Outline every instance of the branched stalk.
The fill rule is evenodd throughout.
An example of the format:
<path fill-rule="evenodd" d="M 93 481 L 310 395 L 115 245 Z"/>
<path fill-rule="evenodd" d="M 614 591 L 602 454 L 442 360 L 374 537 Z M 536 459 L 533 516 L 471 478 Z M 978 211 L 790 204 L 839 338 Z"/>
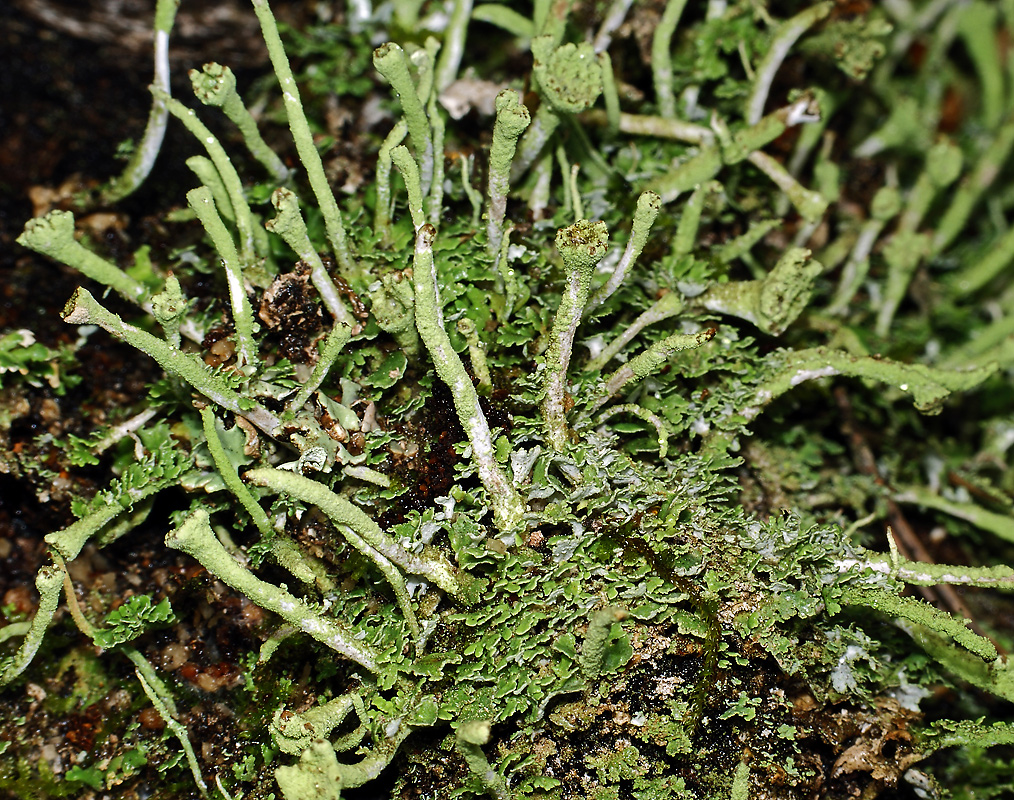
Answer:
<path fill-rule="evenodd" d="M 408 569 L 405 565 L 430 567 L 429 563 L 409 553 L 387 537 L 367 515 L 343 498 L 331 492 L 322 484 L 291 472 L 264 468 L 247 472 L 246 478 L 256 484 L 280 491 L 317 506 L 338 526 L 347 542 L 358 552 L 374 564 L 391 586 L 397 603 L 418 646 L 422 632 L 411 604 L 411 600 L 404 577 L 392 561 L 391 555 L 400 559 L 399 566 Z M 441 563 L 437 569 L 428 569 L 432 573 L 438 573 L 445 583 L 460 591 L 459 584 L 448 580 L 450 568 Z"/>
<path fill-rule="evenodd" d="M 763 147 L 776 139 L 788 128 L 814 119 L 816 111 L 812 98 L 805 97 L 764 117 L 752 126 L 732 135 L 729 144 L 724 148 L 717 142 L 703 144 L 697 153 L 674 170 L 652 181 L 649 188 L 659 194 L 664 203 L 671 202 L 683 192 L 693 190 L 699 185 L 711 181 L 726 164 L 731 164 L 748 157 L 750 153 Z"/>
<path fill-rule="evenodd" d="M 243 482 L 235 466 L 229 457 L 218 433 L 215 416 L 209 407 L 201 409 L 202 424 L 209 452 L 226 487 L 237 499 L 250 516 L 255 526 L 265 541 L 270 543 L 270 552 L 277 562 L 294 576 L 308 586 L 322 585 L 327 589 L 333 589 L 333 581 L 306 556 L 295 543 L 286 538 L 277 536 L 266 513 Z"/>

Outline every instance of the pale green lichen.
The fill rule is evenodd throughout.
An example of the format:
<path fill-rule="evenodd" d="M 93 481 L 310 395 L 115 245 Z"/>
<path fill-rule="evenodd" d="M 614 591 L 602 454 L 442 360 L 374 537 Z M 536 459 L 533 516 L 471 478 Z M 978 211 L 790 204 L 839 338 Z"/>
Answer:
<path fill-rule="evenodd" d="M 212 62 L 204 65 L 201 71 L 193 70 L 189 73 L 196 97 L 205 105 L 221 107 L 224 113 L 239 129 L 250 152 L 264 167 L 277 182 L 284 182 L 288 177 L 289 171 L 279 157 L 267 144 L 261 135 L 256 122 L 237 92 L 235 75 L 229 67 Z"/>
<path fill-rule="evenodd" d="M 430 123 L 423 104 L 428 100 L 428 91 L 425 97 L 421 97 L 409 71 L 408 60 L 404 50 L 395 43 L 389 42 L 374 50 L 373 60 L 374 66 L 390 83 L 401 103 L 408 131 L 408 135 L 419 160 L 421 184 L 425 195 L 434 177 L 434 148 Z"/>
<path fill-rule="evenodd" d="M 323 216 L 328 239 L 340 266 L 348 273 L 355 273 L 356 267 L 349 246 L 337 202 L 329 184 L 299 97 L 299 92 L 280 38 L 274 17 L 266 0 L 252 0 L 273 69 L 281 87 L 287 118 L 300 161 L 305 171 L 320 210 Z"/>
<path fill-rule="evenodd" d="M 233 321 L 236 332 L 236 344 L 240 367 L 256 368 L 259 357 L 254 339 L 255 325 L 252 309 L 247 296 L 241 261 L 233 240 L 220 217 L 210 190 L 206 186 L 187 192 L 188 204 L 200 221 L 213 242 L 218 253 L 221 257 L 229 292 Z"/>
<path fill-rule="evenodd" d="M 575 334 L 588 298 L 593 267 L 604 257 L 608 241 L 608 235 L 605 223 L 582 220 L 557 232 L 556 244 L 564 263 L 566 282 L 550 335 L 550 343 L 544 362 L 542 413 L 550 445 L 559 452 L 564 449 L 568 436 L 565 404 L 568 370 L 572 353 Z"/>
<path fill-rule="evenodd" d="M 166 535 L 166 546 L 185 552 L 194 558 L 219 579 L 251 599 L 256 604 L 279 615 L 298 630 L 309 635 L 372 673 L 377 674 L 391 670 L 393 665 L 380 663 L 376 652 L 368 645 L 356 640 L 352 631 L 339 621 L 323 617 L 303 601 L 283 589 L 260 580 L 238 563 L 219 541 L 212 530 L 207 512 L 197 511 L 190 515 L 182 525 Z"/>
<path fill-rule="evenodd" d="M 508 800 L 511 796 L 502 777 L 491 767 L 481 747 L 490 740 L 491 728 L 489 721 L 481 720 L 473 720 L 458 723 L 455 739 L 456 748 L 466 761 L 470 770 L 490 796 L 498 800 Z"/>
<path fill-rule="evenodd" d="M 44 216 L 31 219 L 27 222 L 24 230 L 16 241 L 22 245 L 74 268 L 87 277 L 113 289 L 127 299 L 139 304 L 146 298 L 147 292 L 143 286 L 114 265 L 81 245 L 75 238 L 74 214 L 69 211 L 53 211 Z"/>
<path fill-rule="evenodd" d="M 208 311 L 185 300 L 193 252 L 172 269 L 139 255 L 130 275 L 75 249 L 72 218 L 29 223 L 23 241 L 114 282 L 163 327 L 164 340 L 112 314 L 82 291 L 66 309 L 68 322 L 99 325 L 152 358 L 171 376 L 158 387 L 157 423 L 142 414 L 101 429 L 88 439 L 123 471 L 93 501 L 74 500 L 79 522 L 45 538 L 58 564 L 123 537 L 159 508 L 153 497 L 171 488 L 180 515 L 168 539 L 243 597 L 270 612 L 260 663 L 243 677 L 256 706 L 275 713 L 269 735 L 297 765 L 276 767 L 268 748 L 215 777 L 221 792 L 274 773 L 284 797 L 335 797 L 391 768 L 396 791 L 413 791 L 422 771 L 458 761 L 438 790 L 507 797 L 554 796 L 568 763 L 580 765 L 582 797 L 745 797 L 751 787 L 818 780 L 801 755 L 819 739 L 821 714 L 844 712 L 864 733 L 915 715 L 921 694 L 944 681 L 958 697 L 971 685 L 1002 699 L 1014 697 L 1011 665 L 957 617 L 900 594 L 906 586 L 940 583 L 1010 590 L 1014 573 L 1004 565 L 925 565 L 890 539 L 888 555 L 855 544 L 886 504 L 918 504 L 956 536 L 974 525 L 995 545 L 1009 538 L 1006 422 L 993 419 L 987 444 L 945 444 L 933 421 L 918 421 L 901 394 L 933 413 L 958 392 L 1003 386 L 1003 369 L 1014 362 L 999 216 L 971 217 L 1005 163 L 1009 132 L 1002 122 L 931 144 L 932 133 L 881 134 L 844 85 L 790 97 L 787 106 L 761 118 L 772 78 L 799 35 L 814 32 L 794 53 L 865 71 L 878 55 L 879 10 L 858 25 L 818 24 L 826 2 L 783 22 L 756 4 L 713 3 L 675 30 L 682 3 L 666 6 L 656 62 L 640 64 L 567 39 L 570 2 L 537 1 L 531 21 L 492 3 L 473 15 L 531 34 L 541 106 L 533 124 L 513 88 L 496 101 L 485 226 L 472 181 L 477 156 L 466 128 L 447 133 L 461 160 L 463 186 L 444 180 L 444 119 L 435 96 L 458 71 L 469 3 L 457 1 L 443 54 L 432 37 L 419 49 L 380 48 L 405 111 L 381 145 L 376 189 L 350 196 L 348 240 L 269 11 L 256 1 L 294 135 L 317 201 L 303 216 L 294 193 L 280 188 L 269 228 L 309 266 L 313 285 L 300 308 L 310 329 L 293 368 L 252 318 L 249 299 L 285 261 L 280 241 L 244 228 L 245 200 L 212 156 L 190 162 L 205 187 L 190 195 L 224 270 L 240 357 L 219 369 L 208 368 L 196 347 L 212 323 Z M 167 605 L 138 598 L 95 630 L 70 591 L 66 602 L 81 631 L 127 657 L 203 788 L 199 762 L 164 681 L 127 641 L 169 620 Z M 790 396 L 764 426 L 755 418 L 794 387 L 836 375 L 872 382 L 834 383 L 836 401 L 855 396 L 854 415 L 880 420 L 899 457 L 878 459 L 874 475 L 857 475 L 840 454 L 837 413 L 822 382 Z M 5 627 L 0 640 L 26 637 L 3 679 L 23 680 L 61 594 L 47 583 L 36 619 Z M 656 102 L 674 110 L 677 81 L 688 113 L 713 105 L 710 124 L 622 112 L 667 64 L 688 70 L 656 85 Z M 863 135 L 870 147 L 903 151 L 858 194 L 848 184 Z M 921 486 L 934 447 L 977 494 Z M 903 54 L 888 46 L 871 78 L 878 107 L 900 107 L 887 79 Z M 935 745 L 1005 743 L 1006 728 L 982 726 L 940 736 Z M 784 685 L 779 668 L 816 700 L 813 711 L 792 713 L 771 687 Z M 920 119 L 937 119 L 940 98 L 910 64 Z M 227 70 L 212 66 L 198 82 L 215 102 L 235 96 Z M 295 590 L 253 574 L 267 554 L 303 585 Z M 925 70 L 955 69 L 943 37 L 933 39 Z M 994 281 L 988 325 L 965 297 Z M 967 231 L 990 256 L 979 269 L 953 237 Z M 807 122 L 784 165 L 771 141 Z M 321 219 L 344 279 L 332 279 L 322 256 Z M 608 255 L 605 232 L 630 226 L 626 250 Z M 391 766 L 404 740 L 420 728 L 419 749 Z M 912 653 L 883 631 L 887 620 L 911 635 Z M 977 165 L 950 198 L 944 195 L 965 160 Z M 579 339 L 593 352 L 581 371 L 569 367 Z M 964 296 L 941 293 L 936 276 L 954 267 L 945 283 L 967 286 Z M 238 724 L 264 735 L 264 720 L 242 712 Z M 391 187 L 391 164 L 401 172 L 409 204 Z M 841 267 L 831 318 L 821 304 Z M 710 737 L 705 717 L 729 727 L 732 736 Z M 737 42 L 730 71 L 716 41 Z M 607 111 L 586 113 L 605 84 Z M 61 225 L 58 245 L 47 246 L 45 227 Z M 592 271 L 601 258 L 607 267 L 594 294 Z M 850 109 L 866 128 L 845 126 L 842 109 Z M 925 23 L 898 18 L 906 37 Z M 559 259 L 545 233 L 580 218 L 557 232 Z M 334 320 L 323 322 L 313 287 Z"/>
<path fill-rule="evenodd" d="M 487 197 L 487 248 L 491 256 L 498 255 L 504 235 L 504 223 L 510 180 L 511 165 L 514 159 L 518 139 L 531 122 L 529 111 L 520 101 L 515 90 L 506 89 L 498 94 L 495 102 L 496 116 L 489 159 Z"/>
<path fill-rule="evenodd" d="M 191 354 L 182 352 L 171 345 L 132 325 L 125 323 L 117 316 L 104 308 L 85 289 L 78 289 L 68 302 L 63 311 L 63 319 L 72 324 L 92 324 L 100 327 L 150 356 L 166 371 L 181 378 L 218 405 L 248 419 L 252 423 L 270 436 L 280 424 L 278 418 L 261 405 L 237 393 L 219 376 L 214 373 L 201 361 Z"/>
<path fill-rule="evenodd" d="M 803 248 L 794 248 L 787 251 L 763 280 L 717 284 L 694 301 L 709 310 L 742 318 L 754 324 L 763 332 L 776 335 L 781 333 L 798 318 L 809 302 L 815 278 L 823 271 L 820 263 L 812 260 L 810 251 Z"/>
<path fill-rule="evenodd" d="M 517 156 L 512 167 L 512 177 L 519 177 L 533 164 L 543 151 L 561 121 L 560 115 L 578 113 L 592 107 L 602 90 L 601 68 L 590 45 L 586 43 L 560 45 L 554 35 L 542 35 L 532 40 L 532 53 L 534 57 L 533 73 L 544 100 L 520 142 Z"/>

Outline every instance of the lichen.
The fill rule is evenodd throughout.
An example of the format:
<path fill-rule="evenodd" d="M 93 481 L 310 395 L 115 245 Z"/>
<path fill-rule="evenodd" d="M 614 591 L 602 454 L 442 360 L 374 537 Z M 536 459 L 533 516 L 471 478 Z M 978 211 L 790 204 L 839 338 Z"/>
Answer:
<path fill-rule="evenodd" d="M 923 769 L 919 762 L 943 748 L 1009 744 L 1014 681 L 1007 630 L 966 624 L 953 584 L 1009 592 L 1011 469 L 1008 234 L 1000 224 L 1014 124 L 997 113 L 994 43 L 1014 20 L 973 2 L 939 27 L 972 47 L 972 68 L 927 32 L 928 16 L 868 7 L 852 22 L 832 3 L 786 7 L 784 20 L 754 2 L 710 3 L 703 16 L 628 3 L 629 31 L 605 20 L 595 41 L 569 41 L 589 26 L 565 3 L 536 3 L 531 20 L 502 6 L 455 3 L 443 43 L 358 45 L 391 87 L 375 80 L 355 146 L 378 151 L 375 190 L 335 194 L 334 167 L 266 1 L 253 0 L 283 99 L 262 101 L 288 120 L 299 176 L 266 153 L 226 68 L 211 64 L 193 77 L 200 101 L 222 107 L 270 178 L 246 188 L 229 137 L 214 137 L 192 108 L 157 88 L 154 99 L 199 139 L 209 158 L 189 162 L 202 185 L 185 196 L 207 239 L 124 270 L 79 239 L 74 215 L 58 210 L 27 223 L 19 242 L 120 294 L 128 307 L 78 288 L 63 311 L 64 322 L 107 333 L 163 370 L 143 408 L 65 443 L 49 431 L 11 456 L 26 487 L 72 483 L 77 517 L 36 547 L 37 608 L 4 608 L 4 701 L 21 710 L 70 685 L 70 659 L 54 674 L 47 658 L 85 643 L 123 673 L 120 750 L 80 738 L 67 782 L 106 791 L 141 773 L 211 795 L 335 799 L 358 786 L 378 797 L 701 798 L 874 796 L 907 783 L 932 795 L 931 769 L 958 789 L 976 780 L 958 756 Z M 938 73 L 989 86 L 989 95 L 936 142 L 877 112 L 913 95 L 928 116 L 940 106 Z M 28 713 L 13 714 L 0 751 L 0 788 L 22 791 L 28 769 L 45 796 L 60 796 L 41 733 Z M 490 114 L 447 124 L 440 94 L 471 69 L 505 78 Z M 271 311 L 290 274 L 306 289 L 300 359 L 272 338 L 294 322 Z M 47 391 L 25 365 L 40 357 L 20 334 L 3 375 L 26 393 Z M 325 73 L 344 29 L 327 26 L 300 41 Z M 513 57 L 500 64 L 475 23 L 490 23 L 521 37 L 495 40 Z M 78 689 L 55 715 L 113 701 Z M 938 584 L 945 609 L 902 593 Z M 939 717 L 928 726 L 919 705 L 940 686 Z M 952 537 L 947 553 L 960 563 L 929 563 L 936 539 Z M 443 178 L 449 157 L 462 158 L 461 185 Z M 356 19 L 365 31 L 396 31 L 381 19 Z M 85 495 L 85 482 L 107 472 L 104 488 Z M 270 197 L 276 216 L 266 224 L 257 216 Z M 787 87 L 801 74 L 821 87 Z M 820 69 L 829 55 L 847 75 Z M 221 729 L 233 750 L 216 754 Z"/>

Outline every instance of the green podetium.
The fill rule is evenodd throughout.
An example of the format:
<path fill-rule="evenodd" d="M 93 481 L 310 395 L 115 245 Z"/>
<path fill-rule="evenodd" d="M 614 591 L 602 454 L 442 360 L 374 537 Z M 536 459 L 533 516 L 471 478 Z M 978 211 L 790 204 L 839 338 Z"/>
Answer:
<path fill-rule="evenodd" d="M 170 346 L 179 349 L 181 343 L 180 326 L 187 310 L 187 302 L 183 295 L 178 279 L 171 272 L 166 279 L 165 286 L 162 292 L 152 298 L 152 314 L 161 326 Z"/>
<path fill-rule="evenodd" d="M 491 766 L 481 747 L 489 741 L 491 733 L 491 722 L 484 720 L 470 720 L 459 723 L 456 731 L 455 746 L 464 759 L 470 770 L 490 796 L 498 800 L 508 800 L 511 796 L 502 777 Z"/>
<path fill-rule="evenodd" d="M 639 196 L 634 214 L 631 233 L 623 254 L 609 278 L 590 298 L 584 313 L 588 314 L 609 298 L 624 281 L 631 267 L 643 250 L 652 226 L 657 217 L 662 205 L 661 198 L 655 192 L 645 191 Z"/>
<path fill-rule="evenodd" d="M 235 392 L 196 355 L 183 352 L 163 340 L 127 323 L 100 305 L 87 290 L 79 288 L 69 300 L 62 314 L 64 321 L 73 324 L 86 324 L 97 325 L 111 334 L 150 356 L 166 371 L 181 378 L 222 408 L 244 417 L 268 435 L 273 435 L 280 425 L 278 417 L 259 404 Z"/>
<path fill-rule="evenodd" d="M 327 738 L 335 728 L 342 724 L 351 712 L 355 711 L 361 721 L 367 718 L 366 711 L 363 701 L 358 694 L 352 692 L 335 698 L 322 705 L 312 707 L 301 713 L 287 711 L 283 705 L 277 709 L 270 725 L 271 735 L 279 749 L 290 755 L 300 755 L 314 740 Z M 360 726 L 361 733 L 365 733 L 364 728 Z"/>
<path fill-rule="evenodd" d="M 498 257 L 504 233 L 504 223 L 511 168 L 519 138 L 531 122 L 529 111 L 520 101 L 517 92 L 507 88 L 498 94 L 495 101 L 496 115 L 489 161 L 487 227 L 487 251 L 492 258 Z"/>
<path fill-rule="evenodd" d="M 144 134 L 136 147 L 124 171 L 103 189 L 101 199 L 103 203 L 112 204 L 127 197 L 141 185 L 150 173 L 160 150 L 169 116 L 164 100 L 156 96 L 153 100 Z M 157 0 L 155 12 L 154 39 L 154 55 L 155 67 L 152 85 L 167 94 L 170 90 L 168 49 L 169 39 L 179 4 L 179 0 Z"/>
<path fill-rule="evenodd" d="M 404 272 L 394 272 L 381 275 L 380 280 L 369 287 L 368 296 L 371 302 L 371 311 L 380 328 L 391 335 L 410 361 L 418 359 L 420 351 L 420 339 L 415 325 L 414 296 L 411 278 Z"/>
<path fill-rule="evenodd" d="M 896 187 L 883 185 L 875 194 L 870 207 L 870 217 L 862 225 L 845 265 L 842 269 L 838 287 L 834 299 L 826 311 L 832 314 L 844 314 L 868 274 L 870 266 L 870 255 L 884 228 L 901 210 L 901 196 Z"/>
<path fill-rule="evenodd" d="M 56 210 L 28 221 L 23 232 L 16 240 L 21 245 L 76 269 L 85 276 L 114 290 L 126 299 L 140 305 L 147 299 L 147 292 L 143 285 L 126 274 L 115 265 L 87 249 L 77 241 L 74 235 L 75 231 L 73 212 Z"/>
<path fill-rule="evenodd" d="M 742 318 L 754 324 L 762 331 L 771 335 L 779 335 L 802 313 L 810 299 L 815 278 L 821 273 L 822 267 L 819 262 L 811 260 L 811 252 L 804 248 L 792 248 L 783 255 L 769 274 L 762 280 L 735 282 L 714 285 L 694 301 L 698 304 L 712 311 Z"/>
<path fill-rule="evenodd" d="M 238 237 L 238 251 L 240 261 L 245 265 L 251 264 L 256 258 L 255 225 L 252 212 L 246 200 L 241 180 L 235 168 L 221 143 L 201 121 L 194 110 L 189 108 L 160 90 L 152 87 L 151 92 L 165 103 L 170 113 L 179 120 L 205 148 L 219 175 L 227 193 L 234 214 Z"/>
<path fill-rule="evenodd" d="M 979 385 L 1000 368 L 995 362 L 965 370 L 938 369 L 922 364 L 907 364 L 886 359 L 855 355 L 822 347 L 808 349 L 776 352 L 768 360 L 784 362 L 769 373 L 770 377 L 758 386 L 750 403 L 738 411 L 749 421 L 757 417 L 772 400 L 805 381 L 837 375 L 875 380 L 891 385 L 911 395 L 916 409 L 927 414 L 939 413 L 944 399 L 953 392 L 967 391 Z"/>
<path fill-rule="evenodd" d="M 305 223 L 299 209 L 299 201 L 295 194 L 284 188 L 278 188 L 272 195 L 272 203 L 276 210 L 276 217 L 264 225 L 267 229 L 278 234 L 300 258 L 311 267 L 311 280 L 319 293 L 325 305 L 338 322 L 354 327 L 356 322 L 342 300 L 319 255 L 310 240 Z"/>
<path fill-rule="evenodd" d="M 427 194 L 434 174 L 434 151 L 430 125 L 424 106 L 425 98 L 421 98 L 409 72 L 408 59 L 403 49 L 396 44 L 388 42 L 374 50 L 373 61 L 375 67 L 389 82 L 399 97 L 406 120 L 409 138 L 419 160 L 423 196 Z"/>
<path fill-rule="evenodd" d="M 433 243 L 437 233 L 431 224 L 424 224 L 417 229 L 413 266 L 413 277 L 416 325 L 420 336 L 433 361 L 437 374 L 450 390 L 456 411 L 471 445 L 472 457 L 480 479 L 487 491 L 497 526 L 502 531 L 511 531 L 521 523 L 525 509 L 521 496 L 503 471 L 496 458 L 496 452 L 488 422 L 479 404 L 479 397 L 458 355 L 454 350 L 444 327 L 433 256 Z"/>
<path fill-rule="evenodd" d="M 564 449 L 568 441 L 568 430 L 566 422 L 567 373 L 572 353 L 575 335 L 588 298 L 593 268 L 604 256 L 609 241 L 605 223 L 580 220 L 573 225 L 557 231 L 556 245 L 562 257 L 566 274 L 566 282 L 550 336 L 550 343 L 544 359 L 543 396 L 541 408 L 548 442 L 553 449 L 559 452 Z"/>
<path fill-rule="evenodd" d="M 408 551 L 388 536 L 370 516 L 346 499 L 335 493 L 319 482 L 286 470 L 265 467 L 246 471 L 244 478 L 249 482 L 314 505 L 333 522 L 356 549 L 377 562 L 376 555 L 404 571 L 427 579 L 454 597 L 467 598 L 467 582 L 437 551 L 429 550 L 420 555 Z M 382 569 L 388 575 L 387 566 Z"/>
<path fill-rule="evenodd" d="M 239 129 L 250 152 L 265 168 L 277 182 L 283 182 L 289 177 L 289 171 L 278 156 L 263 139 L 255 121 L 237 92 L 235 75 L 229 67 L 213 62 L 204 65 L 201 71 L 192 68 L 189 73 L 196 97 L 205 105 L 221 107 L 224 113 Z"/>
<path fill-rule="evenodd" d="M 540 105 L 533 121 L 521 141 L 518 155 L 512 167 L 511 176 L 516 179 L 535 162 L 560 122 L 562 114 L 577 114 L 592 107 L 602 90 L 601 68 L 590 43 L 568 44 L 558 47 L 552 35 L 533 38 L 531 47 L 534 58 L 533 75 L 536 80 L 544 102 Z"/>
<path fill-rule="evenodd" d="M 266 0 L 252 0 L 272 66 L 281 88 L 287 118 L 299 159 L 305 171 L 319 209 L 324 219 L 326 234 L 338 264 L 347 276 L 355 273 L 357 269 L 346 235 L 337 202 L 328 180 L 300 99 L 297 85 L 281 40 L 274 17 Z M 332 305 L 328 304 L 329 309 L 334 313 Z"/>
<path fill-rule="evenodd" d="M 281 588 L 260 580 L 237 562 L 219 541 L 211 527 L 207 511 L 199 510 L 189 516 L 181 526 L 166 535 L 166 546 L 185 552 L 193 557 L 215 576 L 259 606 L 279 615 L 298 630 L 306 633 L 332 649 L 358 664 L 371 673 L 378 675 L 392 669 L 392 665 L 382 665 L 378 660 L 378 655 L 372 648 L 356 639 L 353 632 L 340 621 L 323 617 L 303 601 Z"/>
<path fill-rule="evenodd" d="M 257 327 L 246 291 L 240 258 L 233 239 L 219 215 L 210 188 L 203 186 L 187 192 L 188 203 L 209 235 L 222 262 L 227 281 L 236 336 L 236 348 L 239 366 L 255 368 L 259 360 L 258 349 L 254 337 Z"/>
<path fill-rule="evenodd" d="M 15 656 L 0 661 L 0 686 L 7 684 L 23 672 L 31 662 L 41 646 L 45 633 L 57 610 L 66 572 L 63 568 L 56 566 L 46 566 L 38 571 L 35 582 L 40 598 L 39 606 L 33 619 L 25 631 L 25 638 Z"/>
<path fill-rule="evenodd" d="M 651 61 L 653 80 L 659 116 L 666 119 L 670 119 L 676 116 L 675 98 L 673 90 L 672 40 L 686 4 L 686 0 L 669 0 L 653 33 L 651 52 Z"/>
<path fill-rule="evenodd" d="M 959 177 L 963 162 L 962 151 L 948 140 L 942 140 L 929 149 L 924 170 L 909 193 L 906 206 L 899 219 L 897 231 L 882 250 L 888 266 L 888 273 L 876 325 L 878 336 L 887 337 L 896 311 L 906 295 L 912 278 L 924 258 L 931 254 L 931 234 L 918 232 L 919 227 L 932 202 Z"/>

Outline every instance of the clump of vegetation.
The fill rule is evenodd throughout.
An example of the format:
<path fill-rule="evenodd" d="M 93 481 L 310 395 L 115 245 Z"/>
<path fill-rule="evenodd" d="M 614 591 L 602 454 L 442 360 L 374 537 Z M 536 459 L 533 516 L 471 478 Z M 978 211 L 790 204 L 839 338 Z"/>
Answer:
<path fill-rule="evenodd" d="M 29 220 L 19 243 L 75 269 L 101 289 L 78 288 L 62 312 L 66 323 L 105 332 L 155 361 L 162 372 L 143 404 L 87 434 L 5 456 L 5 468 L 42 493 L 70 492 L 76 522 L 48 535 L 33 614 L 6 607 L 0 680 L 17 713 L 0 738 L 0 786 L 25 796 L 62 797 L 129 788 L 141 795 L 310 798 L 371 797 L 618 798 L 992 796 L 1012 780 L 1010 632 L 984 612 L 1004 599 L 962 599 L 951 586 L 1014 589 L 1010 413 L 1012 350 L 1008 160 L 1014 141 L 1014 59 L 999 44 L 1014 27 L 1014 3 L 772 4 L 749 2 L 584 5 L 537 0 L 530 12 L 457 0 L 449 16 L 420 17 L 424 5 L 398 1 L 386 21 L 352 9 L 332 25 L 294 35 L 307 73 L 295 74 L 266 0 L 254 0 L 299 165 L 267 146 L 227 67 L 212 63 L 190 73 L 200 103 L 221 108 L 237 133 L 224 145 L 193 108 L 169 94 L 163 62 L 176 4 L 159 0 L 152 117 L 125 173 L 76 207 L 119 199 L 145 179 L 168 119 L 179 119 L 207 152 L 186 161 L 199 184 L 170 224 L 200 226 L 202 239 L 156 264 L 144 250 L 125 269 L 82 241 L 70 208 Z M 326 74 L 356 97 L 376 90 L 348 69 L 370 38 L 364 31 L 404 36 L 373 49 L 372 64 L 391 88 L 379 114 L 371 188 L 346 196 L 336 192 L 308 85 L 329 92 Z M 0 339 L 5 392 L 61 392 L 74 377 L 74 352 L 48 350 L 19 330 Z M 105 555 L 154 530 L 165 547 L 146 555 L 128 597 L 92 577 Z M 76 735 L 44 754 L 39 720 L 94 713 L 111 745 Z M 111 476 L 97 492 L 72 482 L 87 471 Z M 507 62 L 476 42 L 500 35 Z"/>

